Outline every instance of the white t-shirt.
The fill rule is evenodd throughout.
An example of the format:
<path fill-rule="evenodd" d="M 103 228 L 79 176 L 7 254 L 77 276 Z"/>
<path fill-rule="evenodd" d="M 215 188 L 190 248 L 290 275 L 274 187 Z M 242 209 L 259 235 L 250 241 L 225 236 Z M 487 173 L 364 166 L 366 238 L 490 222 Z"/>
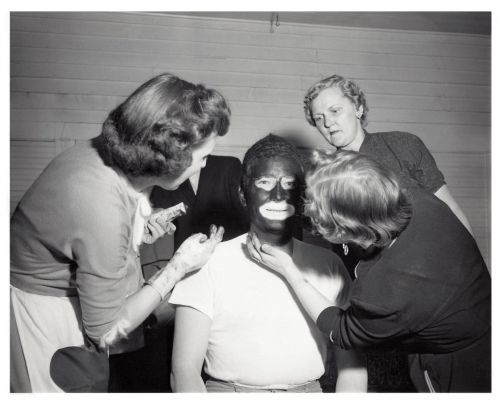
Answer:
<path fill-rule="evenodd" d="M 258 387 L 269 387 L 283 385 L 296 385 L 317 379 L 323 375 L 325 368 L 327 340 L 299 304 L 289 286 L 279 275 L 258 265 L 247 256 L 245 244 L 247 234 L 220 244 L 206 265 L 198 272 L 186 278 L 177 284 L 170 299 L 169 303 L 192 307 L 208 316 L 212 320 L 205 362 L 205 372 L 214 378 L 239 384 Z M 293 239 L 293 258 L 295 263 L 303 272 L 311 284 L 326 297 L 334 302 L 335 296 L 339 295 L 338 303 L 343 305 L 347 301 L 350 279 L 340 259 L 328 250 Z"/>

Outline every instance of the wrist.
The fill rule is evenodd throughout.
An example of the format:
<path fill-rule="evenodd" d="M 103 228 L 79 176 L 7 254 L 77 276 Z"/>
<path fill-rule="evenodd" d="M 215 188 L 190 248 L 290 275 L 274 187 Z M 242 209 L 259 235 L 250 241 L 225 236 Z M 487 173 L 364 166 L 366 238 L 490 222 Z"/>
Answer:
<path fill-rule="evenodd" d="M 178 281 L 176 273 L 167 265 L 166 267 L 159 271 L 143 284 L 149 286 L 159 293 L 162 302 L 166 297 L 170 293 L 177 282 Z"/>
<path fill-rule="evenodd" d="M 287 281 L 292 287 L 304 281 L 302 274 L 299 269 L 294 265 L 296 264 L 291 263 L 291 264 L 287 266 L 284 272 L 284 276 Z"/>
<path fill-rule="evenodd" d="M 182 259 L 180 254 L 175 253 L 169 262 L 166 268 L 172 272 L 176 280 L 176 282 L 182 279 L 191 269 L 190 265 L 186 261 Z"/>

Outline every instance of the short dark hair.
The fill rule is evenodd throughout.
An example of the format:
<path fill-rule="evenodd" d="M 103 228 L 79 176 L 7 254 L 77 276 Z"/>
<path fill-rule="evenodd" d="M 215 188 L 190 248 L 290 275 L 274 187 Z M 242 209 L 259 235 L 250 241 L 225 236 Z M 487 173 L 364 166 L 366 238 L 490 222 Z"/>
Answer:
<path fill-rule="evenodd" d="M 245 154 L 242 165 L 242 179 L 241 184 L 243 192 L 245 193 L 249 186 L 251 179 L 251 174 L 254 167 L 256 165 L 263 159 L 267 159 L 275 157 L 283 157 L 296 161 L 304 174 L 305 169 L 305 159 L 293 144 L 281 137 L 271 133 L 255 143 L 249 148 Z M 299 178 L 300 184 L 301 186 L 304 182 L 304 178 Z"/>
<path fill-rule="evenodd" d="M 333 152 L 317 150 L 313 156 L 315 168 L 309 173 L 306 180 L 307 186 L 306 193 L 305 214 L 310 217 L 317 230 L 329 241 L 333 243 L 353 242 L 365 247 L 370 245 L 385 247 L 406 228 L 411 218 L 412 212 L 411 204 L 396 175 L 367 155 L 351 151 L 341 150 Z"/>
<path fill-rule="evenodd" d="M 354 81 L 345 78 L 339 75 L 335 74 L 317 82 L 309 88 L 304 98 L 304 111 L 306 119 L 310 125 L 315 127 L 316 125 L 311 114 L 310 104 L 324 89 L 337 87 L 343 94 L 354 105 L 357 111 L 362 106 L 362 115 L 360 116 L 360 120 L 362 127 L 366 127 L 368 123 L 367 120 L 367 115 L 369 110 L 364 92 L 360 88 Z"/>
<path fill-rule="evenodd" d="M 231 112 L 223 96 L 214 89 L 207 89 L 204 85 L 191 83 L 169 73 L 164 73 L 153 78 L 140 86 L 122 103 L 110 113 L 103 125 L 101 135 L 95 139 L 94 144 L 107 165 L 118 168 L 130 177 L 145 176 L 179 176 L 192 162 L 192 148 L 202 142 L 213 133 L 223 137 L 228 131 Z"/>

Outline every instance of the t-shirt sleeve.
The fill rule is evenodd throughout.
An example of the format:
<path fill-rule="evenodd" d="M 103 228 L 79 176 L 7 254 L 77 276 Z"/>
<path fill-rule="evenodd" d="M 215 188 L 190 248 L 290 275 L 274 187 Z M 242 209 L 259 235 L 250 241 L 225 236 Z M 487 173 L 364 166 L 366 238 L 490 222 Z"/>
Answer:
<path fill-rule="evenodd" d="M 408 133 L 406 137 L 406 147 L 412 158 L 408 167 L 407 167 L 409 176 L 416 180 L 422 188 L 434 193 L 446 183 L 444 176 L 438 167 L 433 156 L 423 142 L 418 136 Z"/>
<path fill-rule="evenodd" d="M 174 305 L 181 305 L 191 307 L 205 314 L 211 319 L 213 319 L 214 313 L 214 296 L 213 283 L 210 276 L 210 272 L 209 263 L 199 270 L 199 271 L 189 275 L 179 282 L 176 285 L 168 302 Z"/>

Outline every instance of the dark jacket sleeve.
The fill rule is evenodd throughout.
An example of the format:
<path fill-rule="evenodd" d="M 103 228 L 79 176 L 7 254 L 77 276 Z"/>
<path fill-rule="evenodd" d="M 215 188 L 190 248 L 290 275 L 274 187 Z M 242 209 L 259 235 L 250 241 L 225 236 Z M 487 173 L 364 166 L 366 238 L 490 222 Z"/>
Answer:
<path fill-rule="evenodd" d="M 209 156 L 206 167 L 202 171 L 194 215 L 199 229 L 205 229 L 206 232 L 211 224 L 221 225 L 225 227 L 224 241 L 231 239 L 248 231 L 248 221 L 247 212 L 240 201 L 239 190 L 241 179 L 242 165 L 238 158 L 227 156 Z"/>
<path fill-rule="evenodd" d="M 422 140 L 415 135 L 408 134 L 407 139 L 408 143 L 405 147 L 412 156 L 413 154 L 413 159 L 414 165 L 408 168 L 409 175 L 415 175 L 417 180 L 422 188 L 434 193 L 446 184 L 443 173 L 439 169 L 433 156 Z"/>
<path fill-rule="evenodd" d="M 397 338 L 407 333 L 407 328 L 404 321 L 398 311 L 385 309 L 379 306 L 366 304 L 355 300 L 351 300 L 351 306 L 345 310 L 333 306 L 325 309 L 319 316 L 317 320 L 317 324 L 320 330 L 327 335 L 334 344 L 344 349 L 364 348 L 383 343 L 391 339 Z"/>
<path fill-rule="evenodd" d="M 236 231 L 238 235 L 247 232 L 249 227 L 249 221 L 247 209 L 242 204 L 240 196 L 240 191 L 242 172 L 242 163 L 236 158 L 232 158 L 232 167 L 230 168 L 227 180 L 227 187 L 229 196 L 236 220 L 238 224 L 238 227 Z"/>

